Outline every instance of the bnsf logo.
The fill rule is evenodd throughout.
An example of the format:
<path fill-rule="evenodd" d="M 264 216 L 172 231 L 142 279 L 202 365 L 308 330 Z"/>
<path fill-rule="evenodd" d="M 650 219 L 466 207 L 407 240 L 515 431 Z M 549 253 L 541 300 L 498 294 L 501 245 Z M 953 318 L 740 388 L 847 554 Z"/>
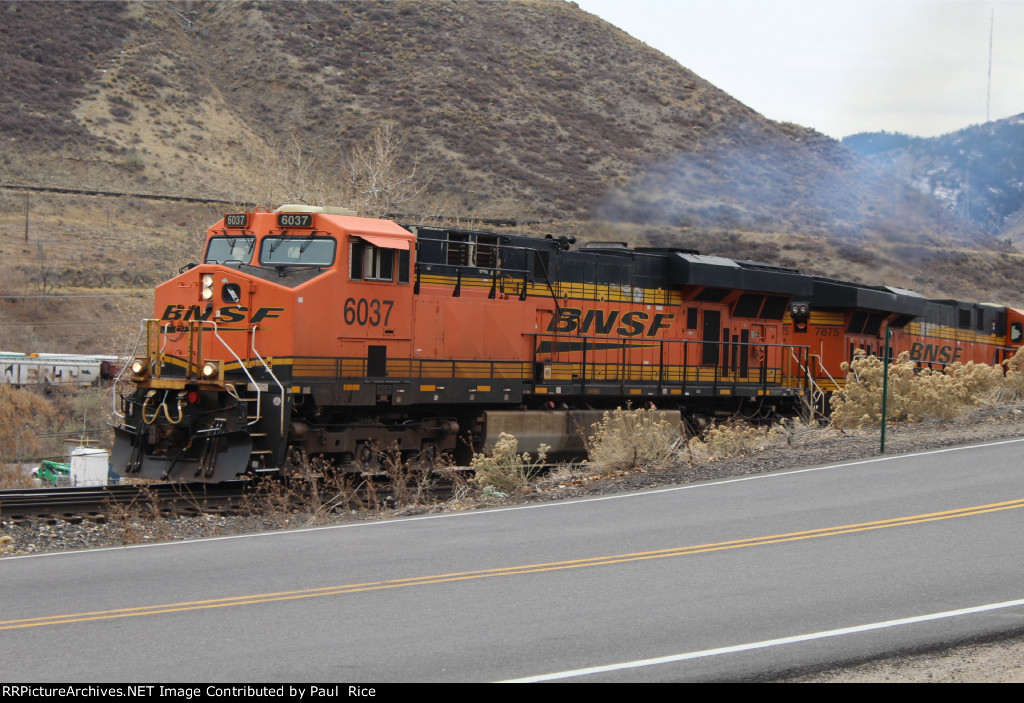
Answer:
<path fill-rule="evenodd" d="M 941 345 L 925 344 L 920 342 L 916 342 L 912 344 L 910 352 L 910 359 L 914 361 L 919 361 L 945 363 L 957 362 L 963 357 L 964 349 L 960 347 L 954 347 L 951 345 Z"/>
<path fill-rule="evenodd" d="M 613 334 L 625 337 L 644 335 L 650 337 L 656 336 L 659 330 L 668 330 L 675 314 L 657 313 L 652 316 L 643 311 L 633 311 L 623 314 L 618 310 L 607 311 L 595 309 L 585 311 L 575 308 L 561 308 L 558 316 L 552 319 L 546 331 L 557 333 L 568 333 L 608 335 Z"/>
<path fill-rule="evenodd" d="M 246 320 L 247 307 L 235 305 L 221 307 L 215 316 L 213 304 L 208 304 L 204 310 L 197 305 L 187 306 L 172 304 L 166 307 L 161 319 L 171 321 L 177 320 L 186 321 L 194 320 L 201 321 L 206 321 L 212 318 L 222 322 L 233 323 Z M 256 324 L 264 319 L 280 317 L 277 313 L 282 311 L 286 308 L 274 307 L 263 307 L 255 311 L 248 320 L 252 324 Z"/>

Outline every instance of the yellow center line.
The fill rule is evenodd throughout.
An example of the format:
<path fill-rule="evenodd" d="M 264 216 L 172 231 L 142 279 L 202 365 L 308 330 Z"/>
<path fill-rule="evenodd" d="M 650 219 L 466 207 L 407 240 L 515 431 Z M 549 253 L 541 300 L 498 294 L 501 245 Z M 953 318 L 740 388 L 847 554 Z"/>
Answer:
<path fill-rule="evenodd" d="M 433 584 L 597 566 L 689 555 L 804 540 L 964 517 L 1024 507 L 1024 498 L 1002 502 L 929 513 L 787 533 L 657 550 L 562 561 L 369 582 L 177 603 L 0 621 L 0 630 L 14 629 L 52 625 L 256 604 Z"/>

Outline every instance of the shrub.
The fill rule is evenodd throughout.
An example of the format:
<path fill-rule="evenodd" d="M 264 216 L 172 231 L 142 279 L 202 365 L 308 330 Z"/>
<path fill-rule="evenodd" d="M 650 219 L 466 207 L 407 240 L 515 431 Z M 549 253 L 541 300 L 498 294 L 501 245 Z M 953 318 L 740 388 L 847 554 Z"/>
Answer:
<path fill-rule="evenodd" d="M 618 408 L 612 412 L 605 412 L 602 420 L 593 427 L 594 432 L 588 439 L 588 449 L 589 463 L 610 469 L 623 468 L 632 469 L 670 463 L 680 458 L 685 441 L 677 425 L 664 419 L 664 414 L 652 406 L 646 409 L 626 409 Z"/>
<path fill-rule="evenodd" d="M 130 172 L 136 173 L 144 170 L 145 162 L 141 154 L 135 149 L 131 149 L 123 156 L 121 164 L 124 169 Z"/>
<path fill-rule="evenodd" d="M 470 466 L 476 472 L 472 481 L 485 488 L 489 486 L 498 491 L 522 490 L 542 469 L 549 449 L 548 445 L 540 444 L 536 461 L 527 453 L 518 454 L 518 440 L 514 435 L 502 432 L 494 447 L 488 452 L 473 455 Z"/>
<path fill-rule="evenodd" d="M 40 395 L 30 390 L 14 388 L 10 386 L 0 386 L 0 462 L 11 462 L 24 461 L 29 458 L 60 453 L 58 448 L 43 435 L 52 434 L 52 427 L 57 424 L 57 412 L 53 405 Z"/>
<path fill-rule="evenodd" d="M 287 481 L 261 481 L 245 496 L 244 511 L 251 515 L 263 518 L 276 527 L 306 526 L 331 522 L 333 514 L 347 512 L 360 505 L 358 494 L 358 485 L 355 478 L 337 470 L 333 464 L 320 455 L 311 457 L 303 450 L 290 449 L 285 464 L 285 471 L 289 477 Z"/>
<path fill-rule="evenodd" d="M 953 418 L 965 408 L 975 406 L 999 395 L 1009 381 L 1016 382 L 1024 389 L 1024 382 L 1019 371 L 1012 379 L 1005 379 L 1000 368 L 972 362 L 950 364 L 943 372 L 927 368 L 919 369 L 906 351 L 889 364 L 887 420 L 913 422 L 931 418 Z M 845 390 L 832 398 L 832 422 L 836 427 L 847 428 L 880 423 L 884 374 L 883 361 L 874 356 L 860 355 L 851 363 L 843 362 L 842 369 L 847 372 Z M 1017 367 L 1024 367 L 1024 356 Z"/>
<path fill-rule="evenodd" d="M 727 458 L 752 451 L 757 451 L 789 440 L 792 428 L 784 424 L 761 427 L 755 426 L 739 420 L 732 420 L 724 424 L 711 426 L 699 437 L 694 437 L 688 441 L 686 447 L 692 459 L 710 461 Z"/>
<path fill-rule="evenodd" d="M 1017 350 L 1014 356 L 1002 362 L 1006 370 L 1003 384 L 994 395 L 994 399 L 998 402 L 1009 402 L 1024 399 L 1024 345 Z"/>

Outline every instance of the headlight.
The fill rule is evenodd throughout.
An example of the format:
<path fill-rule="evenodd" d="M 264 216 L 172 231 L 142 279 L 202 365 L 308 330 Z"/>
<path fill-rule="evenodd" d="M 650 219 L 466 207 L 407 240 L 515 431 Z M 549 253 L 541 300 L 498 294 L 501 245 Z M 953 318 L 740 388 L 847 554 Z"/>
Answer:
<path fill-rule="evenodd" d="M 213 295 L 214 275 L 208 273 L 201 276 L 202 289 L 201 292 L 201 300 L 208 301 L 212 299 Z"/>
<path fill-rule="evenodd" d="M 201 377 L 205 380 L 211 380 L 218 379 L 220 375 L 220 362 L 214 361 L 209 361 L 204 363 L 200 370 Z"/>
<path fill-rule="evenodd" d="M 145 378 L 149 372 L 149 362 L 145 359 L 135 359 L 130 364 L 129 369 L 133 376 L 140 378 Z"/>

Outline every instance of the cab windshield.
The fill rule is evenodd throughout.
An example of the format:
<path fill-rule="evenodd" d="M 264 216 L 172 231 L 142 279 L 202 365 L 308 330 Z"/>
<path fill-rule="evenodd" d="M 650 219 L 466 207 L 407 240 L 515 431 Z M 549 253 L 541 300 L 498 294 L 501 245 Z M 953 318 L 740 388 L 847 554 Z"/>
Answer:
<path fill-rule="evenodd" d="M 267 266 L 330 266 L 334 261 L 336 242 L 333 238 L 320 236 L 316 237 L 310 235 L 304 236 L 265 237 L 262 242 L 260 256 L 260 264 Z"/>
<path fill-rule="evenodd" d="M 207 248 L 207 252 L 204 262 L 210 264 L 221 264 L 229 262 L 250 263 L 255 245 L 255 237 L 247 236 L 225 237 L 211 237 Z"/>

